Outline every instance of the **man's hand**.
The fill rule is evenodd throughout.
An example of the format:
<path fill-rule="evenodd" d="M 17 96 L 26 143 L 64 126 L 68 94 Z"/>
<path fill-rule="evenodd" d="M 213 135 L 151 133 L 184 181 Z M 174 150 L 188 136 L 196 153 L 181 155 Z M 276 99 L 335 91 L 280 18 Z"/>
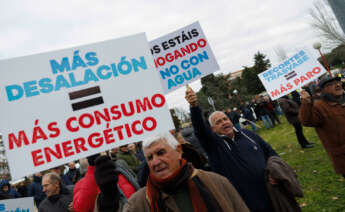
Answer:
<path fill-rule="evenodd" d="M 270 184 L 273 185 L 277 185 L 278 183 L 275 179 L 270 176 L 272 175 L 269 175 L 268 178 Z"/>
<path fill-rule="evenodd" d="M 69 211 L 74 212 L 73 205 L 73 201 L 69 204 L 68 209 Z"/>
<path fill-rule="evenodd" d="M 191 107 L 195 107 L 198 106 L 198 102 L 197 97 L 195 93 L 192 88 L 188 86 L 186 91 L 186 95 L 185 97 L 188 102 L 189 103 Z"/>
<path fill-rule="evenodd" d="M 92 155 L 87 157 L 88 163 L 90 166 L 95 166 L 95 160 L 101 155 L 98 153 L 94 155 Z"/>
<path fill-rule="evenodd" d="M 311 101 L 311 97 L 307 91 L 303 90 L 300 92 L 300 97 L 302 101 L 310 102 Z"/>

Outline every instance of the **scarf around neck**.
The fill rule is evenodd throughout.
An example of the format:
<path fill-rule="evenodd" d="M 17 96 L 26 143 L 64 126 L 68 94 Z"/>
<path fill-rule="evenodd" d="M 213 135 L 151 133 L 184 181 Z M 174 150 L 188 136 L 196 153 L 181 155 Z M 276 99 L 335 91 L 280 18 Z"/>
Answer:
<path fill-rule="evenodd" d="M 208 212 L 206 211 L 218 212 L 223 211 L 220 206 L 216 199 L 207 187 L 203 183 L 198 176 L 192 176 L 194 169 L 193 167 L 189 162 L 188 164 L 183 158 L 179 169 L 177 170 L 169 177 L 167 179 L 161 180 L 150 174 L 147 183 L 147 196 L 148 196 L 151 208 L 151 212 L 165 212 L 167 208 L 162 197 L 162 192 L 169 194 L 173 194 L 177 189 L 185 186 L 188 189 L 193 208 L 195 212 Z"/>

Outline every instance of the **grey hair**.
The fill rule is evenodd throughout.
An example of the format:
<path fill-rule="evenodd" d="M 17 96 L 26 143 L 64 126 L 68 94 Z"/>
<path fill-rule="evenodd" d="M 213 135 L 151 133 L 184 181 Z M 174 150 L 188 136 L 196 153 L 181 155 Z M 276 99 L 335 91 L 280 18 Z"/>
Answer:
<path fill-rule="evenodd" d="M 163 133 L 159 133 L 154 136 L 148 138 L 143 140 L 142 147 L 143 150 L 150 146 L 154 143 L 161 141 L 166 141 L 166 143 L 174 149 L 176 150 L 176 148 L 179 144 L 175 137 L 169 132 L 161 132 Z"/>
<path fill-rule="evenodd" d="M 225 113 L 221 111 L 215 111 L 211 113 L 208 119 L 208 121 L 211 127 L 214 125 L 212 121 L 213 116 L 219 113 Z"/>
<path fill-rule="evenodd" d="M 50 172 L 46 174 L 43 176 L 43 178 L 48 177 L 48 178 L 50 182 L 50 183 L 55 184 L 57 182 L 58 182 L 60 186 L 62 183 L 61 177 L 57 174 L 53 172 Z"/>

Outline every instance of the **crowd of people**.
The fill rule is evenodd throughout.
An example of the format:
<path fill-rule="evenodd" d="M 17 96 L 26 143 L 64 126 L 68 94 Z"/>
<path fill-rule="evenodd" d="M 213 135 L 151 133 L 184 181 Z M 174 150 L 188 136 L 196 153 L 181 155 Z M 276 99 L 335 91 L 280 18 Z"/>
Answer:
<path fill-rule="evenodd" d="M 125 145 L 100 154 L 93 155 L 77 161 L 78 165 L 74 162 L 33 175 L 14 187 L 4 178 L 0 183 L 0 199 L 8 199 L 32 196 L 39 212 L 55 212 L 73 211 L 77 212 L 108 211 L 209 211 L 263 212 L 302 211 L 295 197 L 303 197 L 303 192 L 293 169 L 281 159 L 272 147 L 256 133 L 258 129 L 257 121 L 261 120 L 266 128 L 270 128 L 281 123 L 279 116 L 284 114 L 295 130 L 297 139 L 302 148 L 309 148 L 314 146 L 304 137 L 302 125 L 314 127 L 332 162 L 336 173 L 341 174 L 345 177 L 345 102 L 344 91 L 339 77 L 327 77 L 321 80 L 313 91 L 306 86 L 300 93 L 295 92 L 290 96 L 285 96 L 273 102 L 266 96 L 256 96 L 251 103 L 237 108 L 224 108 L 224 111 L 215 111 L 206 116 L 199 105 L 197 95 L 188 86 L 185 97 L 189 104 L 193 130 L 191 133 L 197 138 L 192 142 L 188 142 L 187 135 L 177 130 L 158 134 L 135 144 Z M 250 130 L 242 126 L 246 123 L 250 125 Z"/>

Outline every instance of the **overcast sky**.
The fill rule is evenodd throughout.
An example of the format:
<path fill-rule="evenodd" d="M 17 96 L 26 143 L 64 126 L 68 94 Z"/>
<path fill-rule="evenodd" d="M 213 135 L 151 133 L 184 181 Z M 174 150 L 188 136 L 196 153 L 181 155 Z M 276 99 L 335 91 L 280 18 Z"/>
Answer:
<path fill-rule="evenodd" d="M 10 58 L 66 48 L 116 38 L 141 32 L 146 32 L 149 41 L 197 21 L 199 21 L 221 68 L 220 72 L 227 73 L 239 70 L 244 66 L 253 66 L 253 56 L 258 51 L 265 53 L 274 65 L 278 61 L 273 49 L 279 46 L 284 48 L 289 55 L 304 47 L 311 47 L 313 43 L 319 40 L 317 35 L 310 26 L 311 19 L 308 12 L 314 1 L 291 0 L 287 1 L 279 0 L 182 0 L 167 1 L 141 0 L 108 1 L 102 0 L 93 1 L 89 0 L 32 0 L 28 1 L 10 0 L 0 0 L 0 59 Z M 184 87 L 168 95 L 169 107 L 180 107 L 187 108 L 187 103 L 184 99 Z M 196 90 L 200 88 L 200 83 L 193 83 L 192 87 Z"/>

